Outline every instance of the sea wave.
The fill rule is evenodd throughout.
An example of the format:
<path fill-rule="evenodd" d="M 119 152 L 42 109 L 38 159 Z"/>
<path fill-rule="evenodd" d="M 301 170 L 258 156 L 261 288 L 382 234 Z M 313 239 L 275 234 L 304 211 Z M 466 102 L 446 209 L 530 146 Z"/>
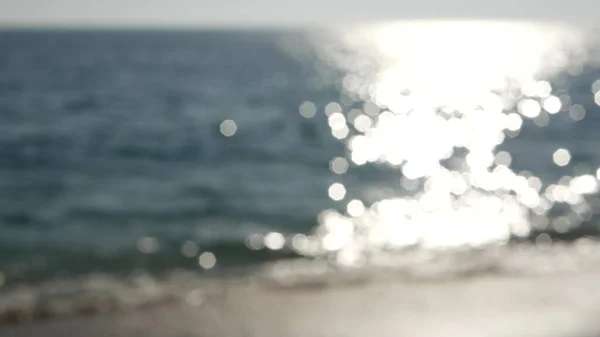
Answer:
<path fill-rule="evenodd" d="M 305 290 L 365 285 L 371 283 L 391 282 L 398 283 L 428 282 L 440 283 L 458 279 L 470 279 L 480 277 L 546 277 L 571 273 L 597 272 L 600 268 L 600 241 L 583 238 L 572 243 L 538 244 L 523 243 L 501 246 L 490 246 L 473 249 L 433 250 L 409 249 L 402 252 L 379 252 L 360 267 L 346 267 L 336 264 L 324 257 L 311 259 L 301 258 L 281 260 L 240 268 L 226 268 L 203 274 L 188 270 L 176 269 L 162 275 L 143 272 L 135 272 L 125 276 L 119 276 L 102 273 L 85 275 L 77 277 L 64 277 L 38 283 L 7 285 L 0 292 L 0 324 L 11 324 L 28 322 L 32 320 L 135 310 L 171 304 L 199 306 L 211 299 L 226 296 L 230 287 L 255 287 L 283 291 Z"/>

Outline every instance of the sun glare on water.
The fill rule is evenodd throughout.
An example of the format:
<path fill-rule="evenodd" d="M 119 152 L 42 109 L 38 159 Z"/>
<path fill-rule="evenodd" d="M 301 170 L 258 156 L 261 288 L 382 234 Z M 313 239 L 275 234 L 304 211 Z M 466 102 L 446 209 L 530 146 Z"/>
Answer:
<path fill-rule="evenodd" d="M 446 22 L 431 21 L 382 24 L 337 31 L 325 37 L 314 38 L 314 47 L 323 62 L 342 74 L 339 83 L 345 96 L 353 103 L 364 102 L 362 110 L 351 109 L 342 101 L 325 108 L 332 136 L 345 142 L 348 149 L 347 160 L 339 157 L 332 159 L 331 166 L 334 173 L 343 174 L 353 166 L 370 165 L 390 165 L 398 169 L 398 175 L 409 194 L 401 197 L 378 200 L 347 200 L 344 185 L 337 183 L 330 187 L 329 194 L 332 199 L 345 204 L 347 211 L 343 214 L 330 210 L 323 212 L 314 238 L 323 251 L 335 252 L 338 260 L 345 264 L 358 263 L 361 252 L 418 245 L 427 249 L 506 242 L 511 236 L 528 236 L 532 228 L 532 218 L 548 220 L 547 212 L 555 203 L 569 201 L 579 219 L 585 219 L 591 213 L 584 196 L 595 191 L 579 189 L 572 183 L 543 183 L 535 174 L 514 172 L 511 168 L 511 154 L 497 149 L 509 137 L 517 137 L 525 120 L 529 119 L 539 126 L 546 126 L 551 115 L 567 112 L 570 107 L 554 91 L 550 82 L 555 75 L 567 72 L 576 74 L 587 60 L 586 41 L 583 33 L 567 26 L 532 23 L 515 23 L 466 21 Z M 566 165 L 568 152 L 562 149 L 555 156 L 556 165 Z M 576 220 L 567 226 L 576 226 Z"/>

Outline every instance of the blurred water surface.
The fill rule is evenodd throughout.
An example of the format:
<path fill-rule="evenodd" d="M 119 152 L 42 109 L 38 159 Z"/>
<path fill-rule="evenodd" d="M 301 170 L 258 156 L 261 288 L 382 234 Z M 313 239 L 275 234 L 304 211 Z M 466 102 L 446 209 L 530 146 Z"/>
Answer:
<path fill-rule="evenodd" d="M 598 195 L 600 74 L 596 55 L 597 44 L 590 32 L 575 26 L 549 23 L 465 21 L 428 21 L 391 23 L 317 31 L 0 31 L 0 284 L 6 290 L 4 303 L 16 303 L 18 284 L 105 275 L 84 287 L 88 291 L 104 280 L 134 277 L 141 271 L 154 275 L 173 275 L 184 269 L 203 274 L 297 257 L 313 259 L 301 271 L 323 275 L 324 265 L 373 271 L 374 266 L 403 266 L 422 276 L 422 254 L 460 248 L 469 258 L 448 257 L 434 264 L 459 271 L 518 261 L 507 269 L 548 268 L 536 257 L 556 241 L 569 241 L 556 254 L 568 257 L 572 268 L 591 268 L 590 252 L 597 250 L 592 238 L 597 232 Z M 51 282 L 35 291 L 62 292 Z M 133 294 L 132 288 L 114 287 Z"/>

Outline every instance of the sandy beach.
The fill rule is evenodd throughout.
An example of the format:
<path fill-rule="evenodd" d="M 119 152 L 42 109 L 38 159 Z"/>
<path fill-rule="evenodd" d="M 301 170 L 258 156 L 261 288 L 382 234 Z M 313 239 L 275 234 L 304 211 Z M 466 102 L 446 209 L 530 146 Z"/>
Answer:
<path fill-rule="evenodd" d="M 487 276 L 443 282 L 373 282 L 365 284 L 356 283 L 331 287 L 303 286 L 282 287 L 262 286 L 229 286 L 220 295 L 200 296 L 196 306 L 173 303 L 133 311 L 83 317 L 43 320 L 17 325 L 0 326 L 0 337 L 57 336 L 91 337 L 102 336 L 216 336 L 241 337 L 320 336 L 324 337 L 403 336 L 559 336 L 591 337 L 600 335 L 600 326 L 596 323 L 600 313 L 600 290 L 597 286 L 598 273 L 587 274 L 577 273 L 558 276 L 497 277 Z"/>

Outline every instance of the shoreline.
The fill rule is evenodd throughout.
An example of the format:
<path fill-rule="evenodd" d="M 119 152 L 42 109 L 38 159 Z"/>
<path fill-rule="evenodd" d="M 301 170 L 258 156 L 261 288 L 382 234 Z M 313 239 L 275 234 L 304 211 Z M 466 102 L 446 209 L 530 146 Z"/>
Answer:
<path fill-rule="evenodd" d="M 42 336 L 147 336 L 226 336 L 230 337 L 331 336 L 365 337 L 375 335 L 381 337 L 405 335 L 410 336 L 561 336 L 587 337 L 600 335 L 600 329 L 596 321 L 600 311 L 600 289 L 597 285 L 600 273 L 573 272 L 546 276 L 498 276 L 490 275 L 436 282 L 377 281 L 324 287 L 297 286 L 279 287 L 236 284 L 225 286 L 219 294 L 198 294 L 197 302 L 185 304 L 168 303 L 136 310 L 67 318 L 40 320 L 24 324 L 0 326 L 0 336 L 14 337 Z"/>

